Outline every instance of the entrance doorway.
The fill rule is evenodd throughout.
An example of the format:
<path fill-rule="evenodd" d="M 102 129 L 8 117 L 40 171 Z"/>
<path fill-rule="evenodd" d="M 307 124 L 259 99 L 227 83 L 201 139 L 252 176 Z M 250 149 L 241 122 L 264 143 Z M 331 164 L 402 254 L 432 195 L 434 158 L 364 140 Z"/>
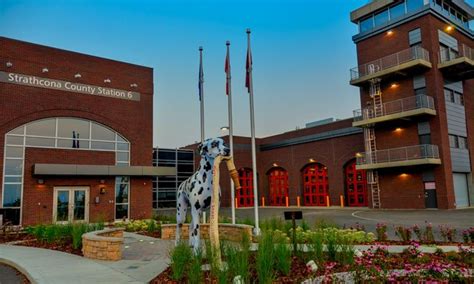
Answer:
<path fill-rule="evenodd" d="M 238 170 L 239 175 L 239 179 L 241 187 L 237 192 L 237 203 L 238 207 L 249 207 L 254 206 L 254 200 L 253 177 L 253 173 L 251 169 L 246 168 L 242 168 Z"/>
<path fill-rule="evenodd" d="M 270 191 L 270 206 L 286 206 L 286 199 L 288 196 L 288 173 L 285 169 L 281 168 L 275 168 L 270 170 L 268 174 L 269 187 Z"/>
<path fill-rule="evenodd" d="M 328 174 L 327 167 L 321 164 L 317 163 L 313 163 L 306 166 L 305 167 L 302 172 L 303 176 L 303 184 L 304 206 L 327 206 L 327 198 L 329 195 L 329 191 Z"/>
<path fill-rule="evenodd" d="M 54 187 L 53 214 L 53 221 L 57 223 L 78 222 L 88 222 L 89 216 L 89 187 Z"/>
<path fill-rule="evenodd" d="M 368 206 L 367 189 L 367 179 L 365 170 L 356 170 L 356 160 L 354 159 L 348 163 L 345 167 L 346 194 L 347 206 L 354 207 Z"/>

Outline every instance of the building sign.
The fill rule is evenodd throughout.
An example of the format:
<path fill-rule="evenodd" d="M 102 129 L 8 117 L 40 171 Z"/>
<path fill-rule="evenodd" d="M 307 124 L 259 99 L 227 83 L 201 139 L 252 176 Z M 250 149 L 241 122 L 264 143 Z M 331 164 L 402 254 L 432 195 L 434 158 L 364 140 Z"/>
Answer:
<path fill-rule="evenodd" d="M 65 81 L 45 78 L 35 76 L 4 72 L 0 71 L 0 82 L 7 83 L 50 89 L 79 93 L 121 99 L 136 101 L 140 101 L 140 93 L 136 92 L 90 85 Z"/>

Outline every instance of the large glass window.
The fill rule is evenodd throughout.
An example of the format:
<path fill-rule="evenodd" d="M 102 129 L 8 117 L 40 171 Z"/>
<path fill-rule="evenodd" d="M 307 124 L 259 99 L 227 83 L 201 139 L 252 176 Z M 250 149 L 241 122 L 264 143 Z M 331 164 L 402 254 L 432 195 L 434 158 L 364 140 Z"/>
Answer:
<path fill-rule="evenodd" d="M 393 20 L 402 17 L 405 13 L 405 3 L 403 2 L 390 8 L 390 19 Z"/>
<path fill-rule="evenodd" d="M 372 17 L 365 19 L 361 21 L 360 22 L 360 31 L 361 33 L 372 29 L 374 26 L 374 22 L 373 17 Z"/>
<path fill-rule="evenodd" d="M 3 183 L 3 207 L 14 208 L 20 208 L 23 185 L 24 152 L 26 147 L 59 148 L 81 150 L 92 150 L 116 152 L 116 165 L 123 166 L 128 166 L 130 163 L 130 143 L 118 133 L 104 126 L 92 121 L 76 118 L 49 118 L 31 122 L 23 126 L 18 127 L 8 132 L 5 138 L 5 151 Z M 115 191 L 121 194 L 117 197 L 123 202 L 117 207 L 118 217 L 128 216 L 128 199 L 130 188 L 128 177 L 119 177 L 120 181 L 117 188 L 122 190 Z M 16 224 L 19 222 L 19 218 L 17 218 Z M 20 216 L 20 212 L 16 215 Z"/>
<path fill-rule="evenodd" d="M 127 177 L 116 177 L 115 188 L 115 207 L 116 209 L 115 214 L 115 218 L 118 219 L 127 219 L 129 216 L 129 178 Z"/>
<path fill-rule="evenodd" d="M 375 15 L 374 19 L 375 23 L 375 26 L 379 26 L 384 24 L 388 22 L 389 18 L 389 15 L 388 10 L 385 10 Z"/>
<path fill-rule="evenodd" d="M 407 12 L 410 12 L 415 11 L 419 9 L 424 6 L 424 0 L 407 0 L 406 2 L 407 8 Z"/>

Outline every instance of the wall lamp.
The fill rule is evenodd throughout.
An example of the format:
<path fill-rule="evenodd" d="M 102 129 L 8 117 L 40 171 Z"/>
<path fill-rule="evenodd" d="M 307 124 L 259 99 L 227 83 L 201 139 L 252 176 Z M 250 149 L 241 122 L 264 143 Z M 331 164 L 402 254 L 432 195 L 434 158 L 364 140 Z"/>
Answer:
<path fill-rule="evenodd" d="M 108 78 L 107 77 L 104 81 L 104 83 L 111 83 L 111 80 Z"/>
<path fill-rule="evenodd" d="M 79 73 L 78 73 L 73 76 L 76 78 L 80 78 L 83 76 Z"/>
<path fill-rule="evenodd" d="M 11 67 L 13 66 L 13 63 L 9 62 L 6 62 L 6 67 L 10 68 Z"/>
<path fill-rule="evenodd" d="M 278 167 L 278 164 L 277 163 L 273 163 L 272 166 L 274 167 Z"/>
<path fill-rule="evenodd" d="M 224 126 L 219 129 L 222 131 L 229 131 L 230 128 L 228 126 Z"/>
<path fill-rule="evenodd" d="M 454 27 L 450 25 L 449 25 L 444 29 L 448 32 L 450 32 L 454 30 Z"/>
<path fill-rule="evenodd" d="M 130 87 L 135 88 L 139 87 L 138 86 L 138 84 L 134 83 L 130 84 Z"/>
<path fill-rule="evenodd" d="M 386 36 L 391 36 L 395 33 L 394 32 L 393 30 L 388 30 L 386 34 L 388 35 Z"/>
<path fill-rule="evenodd" d="M 314 163 L 315 161 L 315 159 L 311 158 L 309 160 L 310 163 Z"/>
<path fill-rule="evenodd" d="M 44 179 L 37 179 L 37 184 L 43 185 L 44 183 Z"/>
<path fill-rule="evenodd" d="M 48 73 L 49 71 L 49 69 L 45 67 L 46 68 L 42 68 L 42 73 Z"/>

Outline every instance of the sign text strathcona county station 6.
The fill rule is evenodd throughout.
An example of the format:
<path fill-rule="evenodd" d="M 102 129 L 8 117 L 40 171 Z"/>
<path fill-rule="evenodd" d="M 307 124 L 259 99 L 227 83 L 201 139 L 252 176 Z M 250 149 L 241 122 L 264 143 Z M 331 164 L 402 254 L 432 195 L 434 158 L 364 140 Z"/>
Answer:
<path fill-rule="evenodd" d="M 38 77 L 30 75 L 26 75 L 14 73 L 2 72 L 0 70 L 0 82 L 5 83 L 9 83 L 22 85 L 42 88 L 59 90 L 72 92 L 114 98 L 137 101 L 140 101 L 140 93 L 136 92 L 103 87 L 59 80 Z"/>

